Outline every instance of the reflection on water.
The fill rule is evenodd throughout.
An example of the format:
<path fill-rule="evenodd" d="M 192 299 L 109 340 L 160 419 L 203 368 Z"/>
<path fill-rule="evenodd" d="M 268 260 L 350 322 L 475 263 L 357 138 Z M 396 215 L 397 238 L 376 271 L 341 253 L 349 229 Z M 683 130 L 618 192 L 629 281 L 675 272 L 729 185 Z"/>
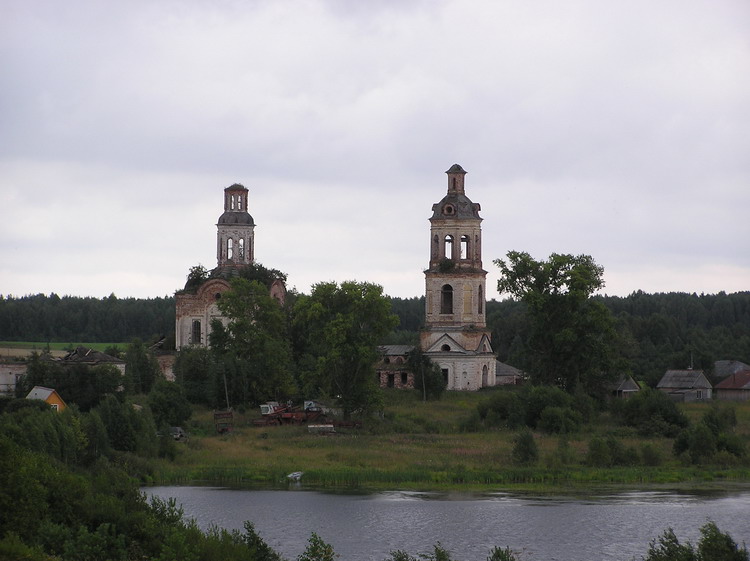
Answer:
<path fill-rule="evenodd" d="M 528 561 L 628 561 L 645 555 L 649 543 L 671 526 L 681 541 L 698 542 L 700 526 L 711 520 L 740 543 L 750 541 L 750 492 L 719 495 L 682 494 L 652 491 L 619 493 L 588 497 L 547 496 L 537 497 L 499 493 L 476 495 L 457 493 L 388 492 L 369 495 L 341 495 L 299 490 L 289 491 L 258 491 L 195 487 L 156 487 L 147 489 L 148 493 L 164 498 L 173 497 L 183 506 L 186 517 L 195 519 L 204 530 L 212 525 L 241 531 L 245 520 L 251 521 L 262 538 L 287 559 L 294 559 L 303 551 L 312 531 L 331 544 L 342 561 L 381 561 L 397 548 L 413 555 L 429 552 L 438 541 L 459 561 L 484 561 L 493 546 L 510 547 Z"/>

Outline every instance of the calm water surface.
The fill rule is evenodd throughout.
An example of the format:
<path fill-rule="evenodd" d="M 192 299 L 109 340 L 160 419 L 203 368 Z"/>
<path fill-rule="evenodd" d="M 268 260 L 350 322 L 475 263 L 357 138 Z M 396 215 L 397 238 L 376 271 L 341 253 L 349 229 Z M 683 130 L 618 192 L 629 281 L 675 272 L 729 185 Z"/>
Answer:
<path fill-rule="evenodd" d="M 511 547 L 525 561 L 629 561 L 645 555 L 649 542 L 671 526 L 681 541 L 698 542 L 700 526 L 710 519 L 739 543 L 750 543 L 750 490 L 727 494 L 679 494 L 663 492 L 632 492 L 583 498 L 561 497 L 536 497 L 506 494 L 478 495 L 398 492 L 363 495 L 330 494 L 304 490 L 264 491 L 172 486 L 148 488 L 147 493 L 164 498 L 174 497 L 183 507 L 186 517 L 193 518 L 204 530 L 212 525 L 241 531 L 245 520 L 252 522 L 260 536 L 285 558 L 293 560 L 303 551 L 312 531 L 333 546 L 341 561 L 383 561 L 392 550 L 400 549 L 414 556 L 431 551 L 438 541 L 459 561 L 485 561 L 492 546 Z"/>

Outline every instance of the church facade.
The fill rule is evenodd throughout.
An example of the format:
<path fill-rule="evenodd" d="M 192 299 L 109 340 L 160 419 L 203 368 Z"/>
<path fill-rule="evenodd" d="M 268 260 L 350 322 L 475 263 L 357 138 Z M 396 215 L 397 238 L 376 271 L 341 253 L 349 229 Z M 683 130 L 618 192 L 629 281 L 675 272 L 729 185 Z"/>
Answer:
<path fill-rule="evenodd" d="M 447 195 L 432 207 L 429 266 L 425 272 L 425 324 L 420 333 L 420 345 L 423 352 L 441 368 L 449 390 L 477 390 L 483 387 L 494 386 L 496 382 L 496 357 L 491 345 L 491 335 L 486 325 L 486 272 L 482 266 L 482 247 L 480 205 L 471 201 L 465 194 L 465 170 L 456 163 L 446 172 L 448 179 Z"/>
<path fill-rule="evenodd" d="M 190 286 L 190 280 L 187 286 L 175 295 L 176 316 L 175 333 L 175 350 L 192 345 L 207 346 L 212 322 L 217 319 L 226 323 L 218 306 L 222 293 L 229 290 L 231 278 L 240 276 L 242 271 L 255 263 L 254 252 L 255 223 L 248 211 L 248 189 L 238 183 L 224 189 L 224 210 L 217 222 L 217 267 L 211 271 L 207 279 L 196 286 Z M 286 291 L 283 279 L 277 279 L 268 287 L 272 296 L 283 303 Z"/>

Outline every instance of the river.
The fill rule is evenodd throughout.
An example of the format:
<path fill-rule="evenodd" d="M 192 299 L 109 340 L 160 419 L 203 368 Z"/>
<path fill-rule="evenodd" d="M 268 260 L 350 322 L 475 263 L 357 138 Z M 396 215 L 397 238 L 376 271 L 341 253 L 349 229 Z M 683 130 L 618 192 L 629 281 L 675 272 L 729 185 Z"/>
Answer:
<path fill-rule="evenodd" d="M 384 561 L 392 550 L 400 549 L 412 555 L 430 552 L 438 541 L 458 561 L 485 561 L 492 546 L 510 547 L 525 561 L 630 561 L 646 554 L 649 542 L 671 527 L 681 541 L 698 542 L 700 526 L 712 519 L 722 531 L 730 533 L 737 543 L 750 543 L 750 492 L 683 494 L 667 492 L 627 492 L 593 496 L 531 496 L 501 493 L 481 495 L 403 492 L 385 492 L 363 495 L 321 493 L 297 488 L 281 491 L 268 491 L 169 486 L 147 488 L 146 493 L 166 499 L 172 497 L 182 506 L 186 517 L 193 518 L 203 530 L 212 525 L 229 529 L 242 529 L 244 521 L 252 521 L 260 537 L 287 559 L 293 560 L 303 551 L 312 531 L 333 546 L 341 561 Z"/>

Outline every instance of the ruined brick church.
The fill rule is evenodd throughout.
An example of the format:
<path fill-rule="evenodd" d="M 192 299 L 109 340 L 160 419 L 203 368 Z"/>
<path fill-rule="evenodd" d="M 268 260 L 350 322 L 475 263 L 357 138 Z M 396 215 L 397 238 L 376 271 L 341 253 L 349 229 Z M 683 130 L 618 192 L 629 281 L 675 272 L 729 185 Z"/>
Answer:
<path fill-rule="evenodd" d="M 240 276 L 243 268 L 248 268 L 254 264 L 254 235 L 255 223 L 248 211 L 248 189 L 239 184 L 234 184 L 224 190 L 224 210 L 217 222 L 217 267 L 210 272 L 207 279 L 196 286 L 189 283 L 175 295 L 176 314 L 175 337 L 175 346 L 176 350 L 189 345 L 207 346 L 212 321 L 216 319 L 227 323 L 217 306 L 222 294 L 229 289 L 231 278 Z M 276 278 L 270 284 L 269 289 L 271 296 L 283 303 L 286 292 L 284 281 Z"/>
<path fill-rule="evenodd" d="M 420 348 L 441 368 L 449 390 L 477 390 L 484 387 L 517 382 L 521 372 L 496 360 L 485 318 L 486 272 L 482 266 L 482 250 L 480 205 L 471 201 L 465 194 L 465 170 L 456 163 L 446 172 L 448 179 L 447 194 L 431 208 L 429 266 L 425 272 L 425 322 L 420 334 Z M 230 280 L 254 264 L 254 221 L 248 210 L 248 191 L 243 185 L 235 184 L 224 189 L 224 211 L 217 221 L 217 267 L 198 285 L 189 284 L 176 294 L 176 322 L 175 343 L 176 349 L 191 345 L 207 346 L 212 321 L 217 319 L 226 323 L 217 305 L 222 293 L 230 288 Z M 405 345 L 380 346 L 382 360 L 376 370 L 382 387 L 413 387 L 413 375 L 405 369 L 407 353 L 413 348 Z M 286 291 L 283 279 L 276 279 L 268 283 L 270 294 L 283 303 Z"/>

